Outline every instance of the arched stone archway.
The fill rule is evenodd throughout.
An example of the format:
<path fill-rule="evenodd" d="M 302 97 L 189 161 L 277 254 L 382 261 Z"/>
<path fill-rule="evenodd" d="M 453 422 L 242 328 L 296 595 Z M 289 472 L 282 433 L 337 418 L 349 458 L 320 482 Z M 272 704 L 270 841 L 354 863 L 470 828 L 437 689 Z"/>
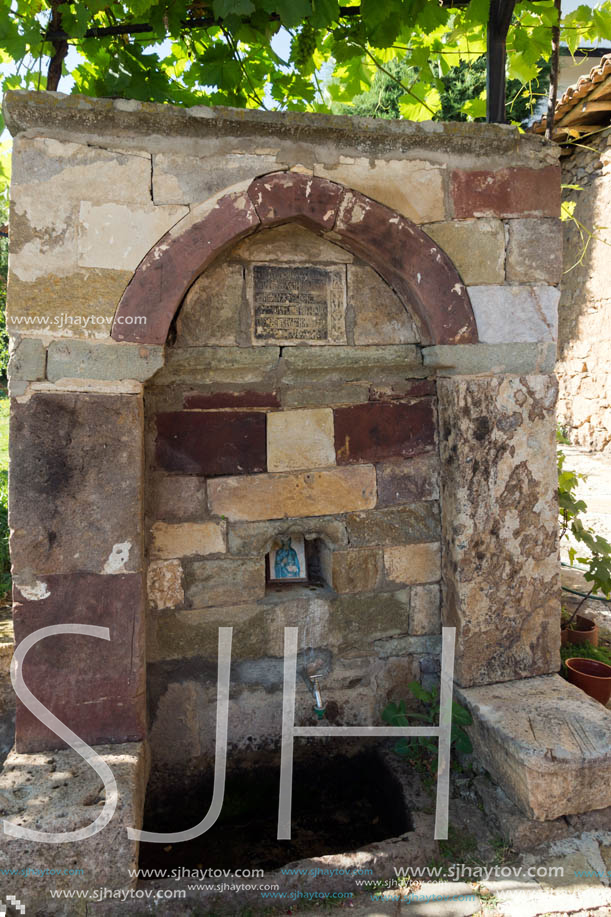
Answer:
<path fill-rule="evenodd" d="M 163 344 L 174 316 L 186 292 L 195 280 L 217 257 L 242 238 L 263 229 L 285 223 L 296 222 L 319 234 L 328 234 L 333 241 L 368 262 L 394 290 L 419 323 L 422 344 L 465 344 L 478 342 L 476 323 L 467 290 L 451 260 L 433 240 L 407 218 L 366 196 L 333 182 L 298 172 L 274 172 L 254 180 L 242 190 L 229 192 L 197 207 L 174 227 L 150 250 L 137 269 L 119 304 L 112 329 L 114 340 L 147 344 Z"/>

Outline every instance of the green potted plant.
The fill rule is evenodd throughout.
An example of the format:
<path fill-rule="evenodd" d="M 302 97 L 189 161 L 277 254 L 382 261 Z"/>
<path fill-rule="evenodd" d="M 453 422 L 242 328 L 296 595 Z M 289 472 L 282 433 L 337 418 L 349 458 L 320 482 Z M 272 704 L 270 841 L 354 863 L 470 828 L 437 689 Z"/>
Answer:
<path fill-rule="evenodd" d="M 561 615 L 561 644 L 571 643 L 577 645 L 587 643 L 597 647 L 599 638 L 598 628 L 595 621 L 579 613 L 587 599 L 600 593 L 608 599 L 611 595 L 611 544 L 584 524 L 581 517 L 587 510 L 586 502 L 576 497 L 576 489 L 580 480 L 585 480 L 585 476 L 564 468 L 566 455 L 559 449 L 557 454 L 560 531 L 560 540 L 572 537 L 574 543 L 567 548 L 571 567 L 576 561 L 584 570 L 584 580 L 592 585 L 587 594 L 579 594 L 576 600 L 563 599 Z M 567 440 L 559 430 L 556 441 L 566 444 Z"/>

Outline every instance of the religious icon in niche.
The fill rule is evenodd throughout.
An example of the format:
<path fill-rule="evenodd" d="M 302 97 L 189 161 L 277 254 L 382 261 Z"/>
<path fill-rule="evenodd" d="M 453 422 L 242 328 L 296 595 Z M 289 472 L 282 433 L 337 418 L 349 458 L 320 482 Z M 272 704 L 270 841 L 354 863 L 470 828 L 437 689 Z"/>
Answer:
<path fill-rule="evenodd" d="M 273 583 L 302 582 L 308 582 L 304 539 L 303 535 L 296 534 L 288 536 L 280 536 L 274 544 L 269 554 L 269 581 Z"/>

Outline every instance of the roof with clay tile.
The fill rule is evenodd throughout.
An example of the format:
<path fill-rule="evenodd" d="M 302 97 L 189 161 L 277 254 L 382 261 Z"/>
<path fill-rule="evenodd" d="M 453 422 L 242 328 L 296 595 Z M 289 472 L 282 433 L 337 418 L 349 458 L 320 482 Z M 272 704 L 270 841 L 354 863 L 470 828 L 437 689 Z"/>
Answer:
<path fill-rule="evenodd" d="M 611 114 L 611 54 L 605 54 L 597 66 L 593 67 L 588 75 L 580 77 L 576 84 L 569 87 L 558 101 L 555 110 L 554 139 L 564 136 L 586 132 L 609 123 Z M 532 123 L 531 130 L 537 133 L 545 133 L 548 118 L 544 117 Z"/>

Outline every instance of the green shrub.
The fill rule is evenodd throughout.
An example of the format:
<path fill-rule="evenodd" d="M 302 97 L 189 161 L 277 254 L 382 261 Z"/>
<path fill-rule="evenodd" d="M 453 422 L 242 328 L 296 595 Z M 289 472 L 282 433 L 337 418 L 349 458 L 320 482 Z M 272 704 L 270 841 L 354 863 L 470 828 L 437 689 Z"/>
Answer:
<path fill-rule="evenodd" d="M 611 650 L 607 647 L 595 647 L 590 644 L 574 644 L 568 643 L 561 647 L 561 658 L 562 662 L 561 673 L 566 678 L 566 660 L 575 657 L 591 659 L 604 663 L 611 666 Z"/>
<path fill-rule="evenodd" d="M 439 726 L 439 688 L 427 691 L 417 682 L 410 682 L 408 688 L 420 704 L 420 710 L 415 712 L 407 709 L 404 701 L 390 702 L 382 712 L 382 720 L 389 725 L 395 727 L 408 727 L 413 725 L 409 720 L 418 720 L 429 726 Z M 400 738 L 393 747 L 396 753 L 409 759 L 413 766 L 423 777 L 425 786 L 430 785 L 437 774 L 438 761 L 437 746 L 437 738 L 421 736 L 410 738 Z M 457 702 L 452 702 L 451 749 L 468 755 L 473 751 L 471 741 L 464 727 L 472 724 L 472 717 L 468 710 Z M 451 758 L 451 766 L 455 768 L 456 762 Z"/>
<path fill-rule="evenodd" d="M 558 494 L 560 531 L 560 540 L 571 534 L 578 546 L 570 546 L 568 552 L 571 567 L 576 561 L 585 568 L 584 578 L 590 585 L 589 591 L 571 613 L 563 613 L 562 628 L 570 627 L 581 607 L 589 596 L 600 593 L 607 599 L 611 598 L 611 544 L 604 538 L 596 534 L 594 530 L 583 523 L 582 518 L 587 510 L 586 503 L 575 495 L 579 481 L 587 479 L 585 475 L 565 469 L 564 465 L 566 457 L 562 450 L 557 450 Z M 558 430 L 556 439 L 559 444 L 567 444 L 567 440 L 562 430 Z"/>

